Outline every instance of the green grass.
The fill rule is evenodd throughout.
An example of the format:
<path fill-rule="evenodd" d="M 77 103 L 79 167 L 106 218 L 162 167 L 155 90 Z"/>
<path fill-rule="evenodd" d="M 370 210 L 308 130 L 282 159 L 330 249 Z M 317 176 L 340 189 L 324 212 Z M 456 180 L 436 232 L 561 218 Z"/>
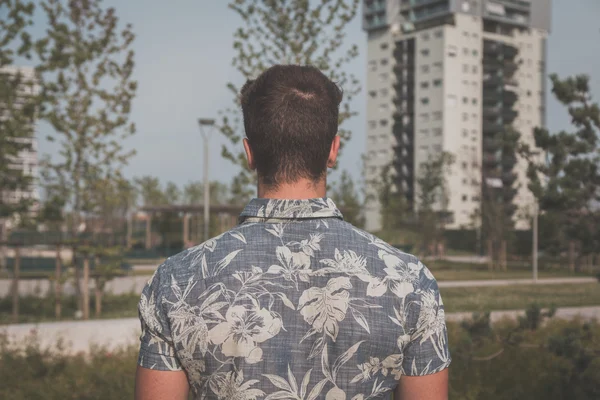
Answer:
<path fill-rule="evenodd" d="M 583 284 L 545 285 L 527 285 L 469 288 L 440 288 L 446 312 L 503 310 L 524 309 L 532 303 L 536 303 L 541 307 L 549 307 L 553 306 L 562 307 L 591 306 L 600 305 L 600 284 L 596 283 Z"/>

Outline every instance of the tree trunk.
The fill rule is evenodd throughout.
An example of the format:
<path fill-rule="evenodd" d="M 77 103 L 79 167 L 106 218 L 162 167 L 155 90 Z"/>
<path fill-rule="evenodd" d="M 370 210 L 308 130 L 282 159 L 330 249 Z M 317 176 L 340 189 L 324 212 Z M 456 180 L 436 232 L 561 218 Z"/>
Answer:
<path fill-rule="evenodd" d="M 101 288 L 100 288 L 98 284 L 96 284 L 95 291 L 95 313 L 96 317 L 100 317 L 102 310 L 102 300 L 103 292 Z"/>
<path fill-rule="evenodd" d="M 83 317 L 85 320 L 89 319 L 89 276 L 90 270 L 89 261 L 89 257 L 86 255 L 84 259 L 83 272 Z"/>
<path fill-rule="evenodd" d="M 62 307 L 61 301 L 62 291 L 62 287 L 61 280 L 62 270 L 61 249 L 60 245 L 57 245 L 56 261 L 55 268 L 55 315 L 56 319 L 61 319 Z"/>
<path fill-rule="evenodd" d="M 574 241 L 570 241 L 568 247 L 568 259 L 569 270 L 572 275 L 575 271 L 575 243 Z"/>
<path fill-rule="evenodd" d="M 13 323 L 18 323 L 19 317 L 19 290 L 20 268 L 20 263 L 21 259 L 20 252 L 20 247 L 16 245 L 15 250 L 15 259 L 13 275 L 12 290 L 12 317 Z"/>
<path fill-rule="evenodd" d="M 494 267 L 494 259 L 493 244 L 492 240 L 489 240 L 488 238 L 487 243 L 488 265 L 489 271 L 493 271 Z"/>
<path fill-rule="evenodd" d="M 507 244 L 506 240 L 502 240 L 501 243 L 500 254 L 499 256 L 502 270 L 506 272 L 507 270 Z"/>
<path fill-rule="evenodd" d="M 77 250 L 75 246 L 72 249 L 72 262 L 74 270 L 74 285 L 75 295 L 77 303 L 77 306 L 79 310 L 83 311 L 83 304 L 81 286 L 80 279 L 81 281 L 81 275 L 79 267 L 77 263 L 76 256 Z"/>

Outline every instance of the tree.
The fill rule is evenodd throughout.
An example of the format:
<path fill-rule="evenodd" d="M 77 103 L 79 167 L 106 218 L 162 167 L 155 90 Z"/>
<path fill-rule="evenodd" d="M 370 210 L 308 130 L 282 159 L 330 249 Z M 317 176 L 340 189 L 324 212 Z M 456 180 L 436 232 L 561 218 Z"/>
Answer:
<path fill-rule="evenodd" d="M 412 212 L 409 201 L 404 193 L 398 190 L 395 180 L 393 165 L 389 165 L 383 168 L 380 180 L 373 183 L 377 190 L 377 195 L 381 209 L 381 214 L 382 228 L 384 232 L 399 231 L 406 227 L 406 223 L 409 217 Z M 372 199 L 366 199 L 370 201 Z"/>
<path fill-rule="evenodd" d="M 114 8 L 104 8 L 101 0 L 74 0 L 65 5 L 60 0 L 46 0 L 40 4 L 48 19 L 48 35 L 35 43 L 40 62 L 37 69 L 41 79 L 43 100 L 47 106 L 41 116 L 50 123 L 54 131 L 47 139 L 59 142 L 61 150 L 59 160 L 46 159 L 43 165 L 53 174 L 48 177 L 51 183 L 58 181 L 64 186 L 66 203 L 74 215 L 71 231 L 75 231 L 85 211 L 90 206 L 86 202 L 86 194 L 97 178 L 107 179 L 116 175 L 134 153 L 124 151 L 120 141 L 136 132 L 134 124 L 129 122 L 131 103 L 138 85 L 132 78 L 134 63 L 134 54 L 130 47 L 134 39 L 129 23 L 124 29 L 119 30 L 119 21 Z"/>
<path fill-rule="evenodd" d="M 343 210 L 344 219 L 348 222 L 358 227 L 362 228 L 364 225 L 365 219 L 363 211 L 364 206 L 359 196 L 358 191 L 352 178 L 348 172 L 343 170 L 339 182 L 332 184 L 331 197 L 338 207 Z"/>
<path fill-rule="evenodd" d="M 133 179 L 141 198 L 142 204 L 145 206 L 153 206 L 164 205 L 168 203 L 165 195 L 161 187 L 159 179 L 155 177 L 147 176 L 142 177 Z"/>
<path fill-rule="evenodd" d="M 553 94 L 568 110 L 574 128 L 573 132 L 561 131 L 552 135 L 547 129 L 537 127 L 534 131 L 535 145 L 544 157 L 543 162 L 535 154 L 535 149 L 525 148 L 524 152 L 530 159 L 528 174 L 530 181 L 530 188 L 538 202 L 540 211 L 548 222 L 558 228 L 547 232 L 555 234 L 549 240 L 560 245 L 559 250 L 564 250 L 569 241 L 578 241 L 580 248 L 580 255 L 589 255 L 600 252 L 600 211 L 597 207 L 600 196 L 600 152 L 599 148 L 600 110 L 598 104 L 593 102 L 590 92 L 589 77 L 582 75 L 561 79 L 554 73 L 551 77 Z"/>
<path fill-rule="evenodd" d="M 131 103 L 138 85 L 132 78 L 134 63 L 134 54 L 130 47 L 134 39 L 130 24 L 121 30 L 115 8 L 104 8 L 101 0 L 71 0 L 65 6 L 61 0 L 45 0 L 39 4 L 47 17 L 47 35 L 35 42 L 36 53 L 39 59 L 37 70 L 42 90 L 41 96 L 44 106 L 40 115 L 54 128 L 48 139 L 59 143 L 61 150 L 57 159 L 46 158 L 42 164 L 46 171 L 46 184 L 59 185 L 63 188 L 65 204 L 71 211 L 70 231 L 76 238 L 86 212 L 93 210 L 89 195 L 97 179 L 108 179 L 118 175 L 120 169 L 135 152 L 125 152 L 120 142 L 135 132 L 135 125 L 129 122 Z M 83 304 L 79 282 L 79 269 L 74 261 L 75 273 L 75 288 L 82 308 Z"/>
<path fill-rule="evenodd" d="M 443 230 L 448 218 L 448 213 L 447 209 L 449 200 L 448 187 L 446 179 L 448 169 L 454 163 L 455 159 L 454 155 L 443 151 L 439 156 L 430 158 L 427 162 L 421 164 L 419 174 L 416 180 L 417 190 L 416 206 L 418 219 L 422 235 L 422 245 L 423 249 L 426 253 L 433 254 L 437 253 L 438 246 L 443 240 Z"/>
<path fill-rule="evenodd" d="M 29 57 L 31 48 L 31 41 L 27 28 L 31 23 L 31 18 L 34 8 L 33 3 L 19 0 L 0 0 L 0 58 L 0 242 L 2 238 L 2 220 L 15 217 L 19 219 L 27 213 L 32 203 L 32 199 L 11 197 L 13 193 L 28 189 L 32 183 L 32 175 L 25 173 L 23 169 L 14 163 L 20 152 L 30 150 L 35 132 L 33 122 L 36 116 L 37 105 L 36 86 L 34 81 L 26 77 L 16 69 L 11 67 L 17 57 Z"/>
<path fill-rule="evenodd" d="M 482 237 L 486 239 L 490 261 L 490 269 L 499 264 L 506 271 L 507 251 L 507 244 L 514 229 L 517 207 L 513 202 L 519 188 L 515 184 L 517 177 L 515 170 L 518 154 L 521 146 L 520 142 L 521 134 L 507 125 L 503 130 L 497 133 L 492 138 L 485 138 L 484 149 L 489 149 L 484 155 L 484 170 L 481 185 L 482 192 L 481 207 L 475 211 L 473 217 L 477 225 L 481 227 Z"/>
<path fill-rule="evenodd" d="M 179 188 L 174 182 L 168 182 L 165 188 L 164 195 L 165 196 L 166 204 L 173 205 L 179 204 L 181 200 L 182 196 L 181 190 Z"/>
<path fill-rule="evenodd" d="M 298 0 L 236 0 L 229 2 L 229 6 L 242 20 L 242 26 L 235 31 L 233 46 L 235 53 L 232 64 L 244 79 L 252 79 L 272 65 L 282 63 L 313 65 L 320 69 L 344 89 L 344 101 L 341 106 L 339 121 L 340 126 L 357 113 L 350 108 L 350 102 L 360 89 L 358 80 L 352 75 L 345 72 L 343 67 L 359 55 L 356 44 L 345 48 L 346 27 L 358 12 L 359 0 L 320 0 L 316 1 Z M 240 145 L 243 137 L 243 127 L 239 109 L 239 88 L 230 82 L 227 86 L 234 98 L 234 106 L 223 111 L 220 127 L 221 133 L 229 140 L 229 144 L 223 146 L 222 155 L 240 168 L 240 172 L 231 185 L 234 203 L 244 203 L 254 192 L 255 175 L 247 168 L 245 155 Z M 338 132 L 344 143 L 350 139 L 351 131 L 340 128 Z"/>

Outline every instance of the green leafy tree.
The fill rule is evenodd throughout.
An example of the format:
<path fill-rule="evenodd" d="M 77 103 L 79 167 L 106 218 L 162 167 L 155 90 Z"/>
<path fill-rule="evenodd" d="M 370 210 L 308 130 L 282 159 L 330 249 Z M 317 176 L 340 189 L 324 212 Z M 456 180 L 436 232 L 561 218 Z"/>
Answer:
<path fill-rule="evenodd" d="M 173 205 L 179 204 L 181 200 L 182 196 L 182 193 L 178 186 L 173 182 L 168 182 L 165 187 L 164 194 L 166 200 L 166 204 Z"/>
<path fill-rule="evenodd" d="M 331 197 L 338 207 L 343 210 L 344 218 L 346 221 L 358 227 L 363 228 L 365 220 L 363 210 L 363 204 L 358 190 L 352 178 L 348 172 L 345 169 L 340 176 L 340 180 L 332 185 L 331 193 Z"/>
<path fill-rule="evenodd" d="M 383 237 L 406 229 L 408 221 L 412 213 L 410 204 L 405 194 L 399 191 L 396 183 L 392 164 L 383 168 L 380 179 L 372 183 L 377 191 L 377 196 L 380 205 Z M 372 198 L 367 197 L 367 201 L 372 201 Z"/>
<path fill-rule="evenodd" d="M 320 69 L 344 89 L 344 101 L 341 106 L 339 120 L 340 126 L 357 113 L 350 108 L 351 99 L 360 91 L 358 79 L 344 71 L 344 67 L 359 55 L 357 45 L 346 46 L 345 40 L 347 27 L 357 13 L 360 0 L 320 0 L 316 1 L 300 0 L 236 0 L 229 2 L 229 8 L 242 19 L 242 26 L 235 31 L 233 46 L 235 53 L 232 64 L 244 79 L 252 79 L 274 64 L 291 64 L 314 65 Z M 230 82 L 227 86 L 234 98 L 234 106 L 223 111 L 220 130 L 230 143 L 223 146 L 222 155 L 241 169 L 231 186 L 234 203 L 244 203 L 254 192 L 255 176 L 247 167 L 245 155 L 241 146 L 241 141 L 244 136 L 242 120 L 239 110 L 239 87 Z M 352 132 L 341 127 L 338 132 L 345 144 L 350 138 Z"/>
<path fill-rule="evenodd" d="M 416 180 L 417 192 L 416 201 L 418 221 L 422 236 L 422 244 L 423 250 L 427 253 L 435 253 L 438 244 L 442 242 L 443 238 L 443 230 L 449 215 L 447 210 L 449 200 L 448 187 L 446 178 L 448 170 L 455 160 L 455 156 L 446 152 L 442 152 L 439 156 L 435 157 L 420 165 L 419 175 Z"/>
<path fill-rule="evenodd" d="M 183 193 L 183 199 L 186 204 L 202 204 L 204 197 L 204 182 L 193 181 L 195 182 L 190 182 L 184 186 Z M 209 192 L 211 204 L 225 204 L 229 203 L 229 189 L 227 185 L 217 181 L 213 181 L 209 183 Z"/>
<path fill-rule="evenodd" d="M 86 210 L 91 208 L 86 202 L 86 195 L 98 177 L 116 176 L 120 169 L 134 153 L 123 150 L 121 141 L 135 132 L 135 125 L 129 122 L 131 103 L 138 85 L 132 78 L 134 66 L 134 54 L 130 47 L 135 37 L 129 24 L 121 30 L 115 9 L 104 7 L 101 0 L 75 0 L 67 3 L 57 0 L 47 0 L 40 3 L 47 18 L 47 35 L 35 44 L 40 63 L 37 69 L 41 79 L 45 109 L 41 116 L 50 123 L 53 129 L 48 139 L 60 143 L 59 158 L 45 160 L 44 165 L 50 172 L 47 177 L 50 184 L 57 182 L 64 185 L 66 205 L 72 210 L 74 219 L 70 230 L 75 231 Z"/>
<path fill-rule="evenodd" d="M 141 199 L 142 204 L 145 206 L 155 206 L 164 205 L 168 203 L 165 194 L 162 189 L 159 179 L 155 177 L 148 176 L 144 176 L 139 178 L 135 178 L 134 181 Z"/>
<path fill-rule="evenodd" d="M 14 162 L 19 153 L 30 149 L 32 144 L 31 138 L 34 137 L 34 120 L 36 116 L 37 105 L 36 86 L 35 81 L 25 77 L 17 70 L 11 67 L 17 57 L 29 57 L 31 48 L 31 40 L 27 30 L 31 22 L 31 17 L 35 7 L 32 2 L 17 0 L 0 0 L 0 235 L 2 230 L 2 220 L 15 217 L 20 220 L 27 212 L 32 204 L 31 199 L 12 198 L 12 194 L 21 190 L 27 190 L 33 182 L 31 175 L 24 173 L 23 169 Z"/>
<path fill-rule="evenodd" d="M 579 243 L 581 255 L 592 254 L 600 251 L 600 211 L 597 206 L 600 196 L 600 152 L 599 147 L 600 109 L 597 103 L 593 102 L 590 90 L 589 77 L 582 75 L 562 79 L 553 73 L 551 77 L 553 94 L 568 110 L 574 130 L 573 132 L 561 131 L 554 134 L 543 128 L 536 128 L 534 132 L 535 145 L 544 157 L 536 157 L 533 149 L 524 149 L 530 160 L 528 173 L 531 189 L 538 201 L 544 224 L 553 228 L 545 232 L 542 239 L 549 251 L 557 252 L 565 249 L 571 240 Z"/>

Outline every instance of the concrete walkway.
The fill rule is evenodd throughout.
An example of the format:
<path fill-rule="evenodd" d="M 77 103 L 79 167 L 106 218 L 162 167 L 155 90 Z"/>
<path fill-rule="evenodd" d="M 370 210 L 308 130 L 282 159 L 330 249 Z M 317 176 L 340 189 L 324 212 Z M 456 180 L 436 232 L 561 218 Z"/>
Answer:
<path fill-rule="evenodd" d="M 57 342 L 61 339 L 70 353 L 87 352 L 94 345 L 110 350 L 121 348 L 131 345 L 137 346 L 140 332 L 140 321 L 136 318 L 128 318 L 124 319 L 56 322 L 33 324 L 20 324 L 0 326 L 0 334 L 6 333 L 10 343 L 17 346 L 29 337 L 36 335 L 42 348 L 54 348 Z M 557 309 L 555 318 L 569 319 L 580 317 L 586 319 L 600 319 L 600 305 L 590 307 L 574 307 Z M 507 318 L 514 319 L 524 314 L 524 310 L 509 310 L 505 311 L 492 311 L 490 318 L 494 322 Z M 472 312 L 447 313 L 447 320 L 455 322 L 471 318 Z"/>
<path fill-rule="evenodd" d="M 566 284 L 574 284 L 593 283 L 598 281 L 593 277 L 566 277 L 564 278 L 550 278 L 538 279 L 537 283 L 530 279 L 505 279 L 483 280 L 447 281 L 439 281 L 438 283 L 440 288 L 463 287 L 477 287 L 500 286 L 523 285 L 537 284 L 541 285 Z M 105 292 L 115 294 L 140 293 L 151 276 L 128 276 L 113 279 L 106 284 Z M 42 297 L 47 295 L 50 290 L 51 281 L 44 279 L 37 279 L 35 280 L 22 280 L 19 284 L 19 292 L 22 296 L 33 295 Z M 7 279 L 2 279 L 0 282 L 0 297 L 10 296 L 12 281 Z M 74 288 L 71 283 L 67 283 L 63 289 L 64 295 L 70 295 L 74 294 Z M 91 288 L 94 284 L 92 280 Z"/>

